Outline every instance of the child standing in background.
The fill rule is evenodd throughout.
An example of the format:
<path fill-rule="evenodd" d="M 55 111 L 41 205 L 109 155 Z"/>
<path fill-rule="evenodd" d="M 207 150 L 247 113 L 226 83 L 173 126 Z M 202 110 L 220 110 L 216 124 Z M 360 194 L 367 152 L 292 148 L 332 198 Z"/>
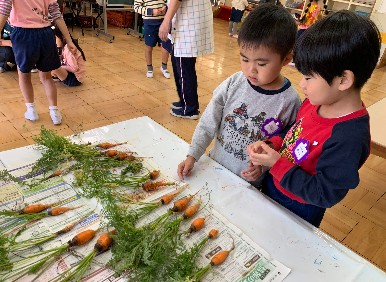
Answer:
<path fill-rule="evenodd" d="M 202 116 L 196 128 L 185 160 L 178 165 L 177 173 L 182 180 L 191 173 L 195 163 L 205 152 L 214 138 L 214 146 L 208 156 L 234 173 L 258 187 L 262 176 L 262 167 L 250 165 L 246 150 L 247 146 L 258 140 L 262 140 L 283 131 L 294 123 L 297 111 L 301 104 L 299 96 L 288 79 L 281 75 L 281 70 L 292 58 L 292 48 L 295 41 L 297 27 L 295 21 L 287 10 L 282 7 L 269 4 L 263 4 L 254 9 L 246 18 L 240 30 L 238 41 L 240 52 L 241 71 L 234 74 L 221 83 L 215 90 L 212 98 Z"/>
<path fill-rule="evenodd" d="M 239 22 L 240 23 L 245 10 L 249 5 L 248 1 L 246 0 L 233 0 L 232 3 L 232 7 L 230 19 L 229 24 L 229 36 L 232 36 L 236 38 L 238 37 L 237 32 Z"/>
<path fill-rule="evenodd" d="M 359 170 L 370 154 L 370 139 L 369 115 L 361 99 L 361 90 L 376 66 L 380 54 L 381 38 L 376 25 L 369 19 L 350 11 L 342 10 L 324 18 L 312 25 L 297 41 L 294 50 L 294 58 L 297 68 L 303 75 L 300 85 L 306 98 L 299 110 L 295 123 L 284 139 L 276 135 L 264 142 L 260 140 L 247 148 L 252 164 L 272 167 L 264 180 L 263 192 L 274 200 L 318 228 L 327 209 L 340 202 L 351 189 L 355 189 L 359 183 Z"/>
<path fill-rule="evenodd" d="M 31 79 L 31 70 L 36 66 L 39 71 L 39 76 L 49 102 L 49 108 L 51 119 L 56 126 L 62 123 L 62 117 L 57 106 L 57 90 L 51 75 L 51 71 L 60 67 L 60 62 L 56 46 L 55 37 L 51 29 L 51 22 L 47 15 L 52 16 L 52 20 L 62 32 L 68 43 L 69 50 L 74 54 L 76 51 L 76 47 L 71 41 L 71 37 L 60 12 L 59 6 L 56 0 L 0 0 L 0 30 L 2 29 L 8 17 L 10 17 L 10 23 L 14 28 L 11 36 L 11 40 L 15 57 L 16 63 L 18 67 L 19 85 L 25 101 L 27 109 L 24 115 L 27 120 L 36 121 L 39 117 L 34 102 L 34 92 Z"/>
<path fill-rule="evenodd" d="M 298 20 L 298 26 L 297 39 L 301 36 L 303 32 L 316 22 L 318 19 L 322 18 L 322 15 L 323 9 L 325 14 L 327 14 L 327 6 L 326 4 L 327 0 L 323 0 L 323 7 L 319 5 L 318 0 L 311 0 L 304 12 L 303 16 Z"/>
<path fill-rule="evenodd" d="M 86 65 L 85 63 L 86 59 L 83 51 L 78 44 L 76 40 L 71 37 L 72 43 L 78 48 L 75 54 L 71 53 L 60 29 L 53 27 L 54 33 L 56 37 L 56 43 L 61 61 L 62 65 L 61 67 L 51 72 L 54 79 L 57 78 L 66 85 L 70 87 L 75 86 L 79 86 L 82 82 L 85 75 L 86 69 Z"/>
<path fill-rule="evenodd" d="M 166 46 L 167 42 L 162 41 L 159 37 L 158 32 L 159 32 L 159 28 L 163 22 L 164 16 L 167 10 L 167 0 L 134 0 L 134 11 L 142 15 L 144 24 L 144 38 L 146 47 L 145 48 L 145 55 L 147 66 L 147 71 L 146 75 L 149 79 L 153 77 L 152 53 L 153 49 L 156 45 L 161 44 L 162 48 L 162 64 L 160 69 L 164 77 L 168 79 L 170 78 L 170 74 L 167 68 L 167 64 L 169 56 L 169 53 Z"/>

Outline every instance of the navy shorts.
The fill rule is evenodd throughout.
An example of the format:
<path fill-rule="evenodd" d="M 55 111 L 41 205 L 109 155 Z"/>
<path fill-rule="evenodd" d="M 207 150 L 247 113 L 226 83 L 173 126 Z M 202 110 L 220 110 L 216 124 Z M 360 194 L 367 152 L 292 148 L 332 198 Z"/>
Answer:
<path fill-rule="evenodd" d="M 169 39 L 167 42 L 165 42 L 160 39 L 158 34 L 159 32 L 160 25 L 152 25 L 144 24 L 144 33 L 145 45 L 152 47 L 154 47 L 158 44 L 161 44 L 163 48 L 170 52 L 171 50 L 171 43 Z"/>
<path fill-rule="evenodd" d="M 81 85 L 81 82 L 78 81 L 74 73 L 70 72 L 68 72 L 68 74 L 65 80 L 61 81 L 64 82 L 62 83 L 70 87 L 74 86 L 78 86 Z"/>
<path fill-rule="evenodd" d="M 241 22 L 242 17 L 244 13 L 244 11 L 236 9 L 232 7 L 230 19 L 230 21 L 235 22 Z"/>
<path fill-rule="evenodd" d="M 13 51 L 15 56 L 15 60 L 21 72 L 26 73 L 30 72 L 36 66 L 37 69 L 43 72 L 49 72 L 58 68 L 61 66 L 55 40 L 55 36 L 50 27 L 42 28 L 26 28 L 14 27 L 11 37 Z"/>

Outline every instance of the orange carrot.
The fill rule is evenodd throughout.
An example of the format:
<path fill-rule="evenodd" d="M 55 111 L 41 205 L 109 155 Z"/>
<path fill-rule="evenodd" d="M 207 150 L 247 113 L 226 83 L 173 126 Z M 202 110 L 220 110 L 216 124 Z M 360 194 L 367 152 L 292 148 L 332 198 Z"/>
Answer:
<path fill-rule="evenodd" d="M 115 235 L 116 231 L 114 230 L 111 231 L 103 234 L 98 238 L 98 239 L 95 245 L 94 244 L 94 249 L 99 253 L 105 252 L 106 251 L 111 247 L 113 240 L 111 235 Z"/>
<path fill-rule="evenodd" d="M 108 157 L 113 157 L 117 155 L 118 153 L 118 151 L 116 150 L 108 150 L 103 153 Z"/>
<path fill-rule="evenodd" d="M 58 176 L 62 175 L 63 171 L 61 170 L 57 170 L 55 171 L 51 174 L 45 178 L 45 180 Z"/>
<path fill-rule="evenodd" d="M 64 234 L 72 230 L 78 223 L 79 222 L 75 222 L 73 223 L 68 225 L 62 229 L 56 232 L 56 235 Z"/>
<path fill-rule="evenodd" d="M 98 144 L 95 146 L 103 149 L 109 149 L 113 147 L 121 145 L 126 143 L 127 142 L 114 144 L 111 143 L 106 142 Z"/>
<path fill-rule="evenodd" d="M 20 214 L 25 214 L 38 213 L 52 206 L 54 204 L 32 204 L 27 206 L 20 211 Z"/>
<path fill-rule="evenodd" d="M 151 180 L 154 180 L 159 177 L 160 173 L 160 170 L 152 170 L 154 171 L 150 172 L 149 176 Z"/>
<path fill-rule="evenodd" d="M 201 200 L 199 201 L 195 204 L 185 209 L 183 216 L 184 219 L 190 218 L 196 214 L 200 206 L 201 202 Z"/>
<path fill-rule="evenodd" d="M 207 236 L 211 239 L 215 239 L 218 235 L 218 233 L 219 231 L 215 229 L 213 229 L 209 232 L 209 236 Z"/>
<path fill-rule="evenodd" d="M 55 208 L 51 208 L 48 210 L 48 214 L 51 216 L 55 216 L 60 215 L 70 210 L 76 209 L 80 207 L 53 207 Z"/>
<path fill-rule="evenodd" d="M 71 246 L 78 246 L 86 244 L 88 242 L 94 238 L 96 234 L 96 232 L 97 231 L 89 229 L 91 230 L 86 230 L 81 232 L 75 236 L 69 241 L 68 240 L 68 244 L 71 248 Z"/>
<path fill-rule="evenodd" d="M 157 190 L 158 188 L 163 186 L 174 185 L 174 182 L 169 182 L 159 181 L 153 182 L 149 180 L 147 180 L 142 184 L 142 188 L 147 192 Z"/>
<path fill-rule="evenodd" d="M 228 250 L 225 250 L 218 253 L 212 257 L 210 264 L 213 266 L 219 265 L 223 263 L 226 260 L 230 253 L 234 248 L 234 243 L 232 243 L 232 247 Z"/>
<path fill-rule="evenodd" d="M 161 197 L 160 202 L 163 204 L 161 205 L 166 205 L 170 203 L 174 198 L 176 196 L 184 190 L 188 186 L 187 185 L 180 187 L 176 192 L 170 193 L 165 195 Z"/>
<path fill-rule="evenodd" d="M 196 218 L 191 224 L 189 230 L 188 228 L 188 233 L 196 232 L 197 231 L 201 230 L 204 226 L 205 222 L 205 218 Z"/>
<path fill-rule="evenodd" d="M 195 195 L 195 194 L 187 196 L 186 196 L 174 202 L 174 206 L 170 209 L 174 212 L 180 212 L 186 209 L 186 208 Z"/>

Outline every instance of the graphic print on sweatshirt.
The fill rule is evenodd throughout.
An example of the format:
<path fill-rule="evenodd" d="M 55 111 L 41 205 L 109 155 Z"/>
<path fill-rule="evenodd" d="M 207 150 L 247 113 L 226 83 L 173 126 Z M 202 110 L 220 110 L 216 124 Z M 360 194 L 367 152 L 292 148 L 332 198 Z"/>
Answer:
<path fill-rule="evenodd" d="M 251 116 L 248 112 L 248 106 L 243 102 L 240 107 L 234 109 L 232 113 L 225 116 L 222 124 L 223 128 L 217 139 L 226 152 L 233 155 L 234 157 L 243 161 L 247 159 L 246 148 L 248 145 L 256 141 L 268 138 L 281 131 L 283 126 L 281 121 L 277 118 L 272 117 L 268 117 L 266 112 L 261 112 L 256 115 Z"/>
<path fill-rule="evenodd" d="M 310 142 L 303 137 L 300 136 L 303 130 L 302 123 L 302 118 L 295 123 L 287 133 L 283 141 L 283 144 L 280 150 L 281 156 L 285 156 L 289 161 L 295 164 L 298 164 L 305 160 L 309 154 L 310 150 Z"/>

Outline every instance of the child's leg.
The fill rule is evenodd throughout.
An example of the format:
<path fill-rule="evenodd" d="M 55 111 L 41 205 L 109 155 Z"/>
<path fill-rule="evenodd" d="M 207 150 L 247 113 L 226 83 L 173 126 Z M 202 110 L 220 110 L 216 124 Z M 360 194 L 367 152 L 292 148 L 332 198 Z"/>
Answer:
<path fill-rule="evenodd" d="M 33 121 L 35 121 L 39 119 L 34 103 L 34 95 L 33 88 L 31 80 L 31 72 L 25 73 L 22 72 L 18 69 L 19 86 L 24 98 L 27 108 L 27 109 L 24 115 L 26 119 Z"/>
<path fill-rule="evenodd" d="M 47 95 L 48 101 L 50 106 L 57 106 L 57 89 L 55 84 L 51 76 L 51 72 L 43 72 L 39 71 L 39 76 L 40 80 L 43 85 L 45 91 L 46 97 Z"/>
<path fill-rule="evenodd" d="M 162 46 L 162 63 L 161 70 L 165 78 L 170 78 L 170 74 L 168 70 L 167 69 L 167 64 L 169 56 L 169 52 L 165 49 Z"/>
<path fill-rule="evenodd" d="M 233 21 L 229 21 L 229 26 L 228 30 L 229 32 L 229 36 L 232 36 L 233 34 L 233 26 L 234 22 Z"/>
<path fill-rule="evenodd" d="M 238 30 L 237 31 L 238 27 L 238 22 L 233 22 L 232 33 L 233 35 L 237 34 Z"/>
<path fill-rule="evenodd" d="M 43 85 L 47 97 L 49 102 L 50 107 L 49 105 L 50 115 L 52 120 L 55 125 L 59 125 L 62 121 L 62 117 L 58 109 L 57 104 L 57 89 L 55 84 L 51 76 L 51 72 L 43 72 L 39 71 L 39 76 L 40 80 Z"/>

